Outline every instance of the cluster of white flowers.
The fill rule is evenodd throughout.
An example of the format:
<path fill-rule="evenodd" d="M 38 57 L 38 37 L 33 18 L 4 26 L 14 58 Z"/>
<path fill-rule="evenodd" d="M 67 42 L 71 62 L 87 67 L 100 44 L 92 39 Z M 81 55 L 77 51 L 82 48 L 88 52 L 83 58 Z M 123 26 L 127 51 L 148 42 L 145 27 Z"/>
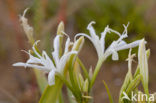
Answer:
<path fill-rule="evenodd" d="M 30 52 L 27 52 L 29 56 L 29 58 L 26 63 L 20 62 L 13 64 L 13 66 L 19 66 L 30 67 L 42 70 L 49 73 L 48 76 L 48 81 L 49 85 L 54 85 L 55 83 L 55 77 L 56 73 L 63 73 L 65 66 L 71 54 L 76 54 L 80 51 L 79 50 L 75 50 L 73 49 L 69 50 L 69 47 L 71 43 L 69 37 L 67 38 L 63 55 L 60 58 L 60 37 L 64 35 L 57 35 L 54 40 L 53 47 L 54 47 L 54 51 L 52 53 L 53 60 L 49 57 L 45 51 L 42 52 L 42 54 L 39 54 L 35 47 L 37 46 L 38 41 L 35 42 L 32 48 L 33 51 L 35 55 L 34 57 Z M 103 59 L 105 60 L 108 56 L 112 55 L 112 59 L 114 60 L 118 60 L 118 53 L 116 53 L 120 50 L 131 48 L 135 47 L 139 45 L 140 40 L 127 44 L 123 39 L 128 37 L 127 34 L 127 29 L 128 25 L 126 26 L 124 25 L 125 30 L 124 31 L 122 34 L 112 29 L 107 26 L 104 31 L 104 32 L 101 33 L 101 38 L 98 37 L 100 36 L 97 36 L 93 27 L 92 28 L 92 24 L 95 24 L 95 22 L 91 22 L 88 26 L 87 28 L 89 31 L 91 36 L 88 35 L 84 33 L 80 33 L 75 36 L 75 38 L 78 36 L 84 36 L 88 38 L 93 44 L 97 52 L 98 56 L 99 59 Z M 105 50 L 105 37 L 107 33 L 111 33 L 112 32 L 118 35 L 119 36 L 118 40 L 113 41 L 109 47 Z M 77 44 L 76 43 L 78 42 L 74 42 L 73 47 L 74 48 L 75 48 Z"/>
<path fill-rule="evenodd" d="M 118 60 L 118 55 L 117 51 L 126 49 L 135 47 L 139 45 L 140 40 L 138 40 L 129 44 L 126 43 L 123 39 L 128 37 L 127 32 L 127 28 L 129 24 L 127 26 L 123 25 L 125 29 L 123 33 L 121 34 L 118 32 L 108 27 L 110 26 L 107 26 L 101 34 L 101 38 L 98 37 L 100 36 L 97 36 L 95 31 L 92 25 L 92 24 L 96 24 L 95 23 L 93 20 L 88 26 L 87 28 L 89 31 L 91 36 L 88 35 L 84 33 L 80 33 L 76 35 L 76 37 L 79 36 L 84 36 L 88 38 L 93 44 L 97 52 L 99 60 L 100 58 L 105 59 L 112 54 L 112 59 L 114 60 Z M 112 32 L 118 35 L 119 36 L 118 40 L 112 42 L 110 46 L 105 50 L 105 38 L 107 33 L 111 33 Z"/>
<path fill-rule="evenodd" d="M 33 46 L 32 49 L 36 56 L 36 57 L 31 54 L 30 51 L 25 53 L 28 53 L 29 57 L 29 58 L 26 63 L 20 62 L 13 64 L 13 66 L 18 66 L 31 67 L 33 68 L 42 70 L 49 73 L 48 76 L 48 81 L 49 85 L 54 85 L 55 83 L 55 73 L 60 73 L 62 74 L 67 61 L 71 54 L 77 54 L 77 51 L 70 51 L 68 50 L 70 43 L 70 39 L 68 38 L 65 45 L 65 49 L 64 54 L 60 57 L 59 55 L 60 51 L 60 47 L 59 42 L 60 44 L 60 39 L 61 35 L 57 35 L 54 40 L 53 47 L 54 45 L 54 51 L 52 53 L 52 57 L 53 55 L 54 63 L 44 50 L 42 53 L 42 55 L 39 54 L 35 47 L 39 41 L 36 41 Z"/>

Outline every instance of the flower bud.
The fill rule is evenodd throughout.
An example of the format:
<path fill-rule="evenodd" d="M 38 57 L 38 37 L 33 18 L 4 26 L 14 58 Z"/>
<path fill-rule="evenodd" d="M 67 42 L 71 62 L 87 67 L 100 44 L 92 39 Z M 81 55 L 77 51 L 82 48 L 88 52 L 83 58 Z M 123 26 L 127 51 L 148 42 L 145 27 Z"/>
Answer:
<path fill-rule="evenodd" d="M 64 23 L 61 21 L 58 26 L 57 31 L 57 35 L 61 35 L 60 38 L 60 39 L 59 42 L 60 40 L 59 45 L 59 54 L 61 57 L 62 53 L 62 49 L 63 37 L 64 27 Z"/>
<path fill-rule="evenodd" d="M 61 21 L 58 26 L 57 31 L 57 35 L 63 35 L 62 31 L 63 33 L 64 31 L 64 23 Z"/>
<path fill-rule="evenodd" d="M 89 84 L 88 79 L 86 79 L 83 86 L 83 90 L 85 93 L 88 92 L 88 86 Z"/>
<path fill-rule="evenodd" d="M 149 59 L 150 53 L 150 49 L 148 49 L 147 51 L 146 49 L 146 54 L 148 59 Z"/>
<path fill-rule="evenodd" d="M 83 90 L 84 80 L 81 74 L 79 74 L 78 79 L 80 90 Z"/>
<path fill-rule="evenodd" d="M 72 49 L 74 51 L 80 51 L 84 43 L 84 37 L 82 36 L 77 40 L 75 41 Z"/>
<path fill-rule="evenodd" d="M 89 77 L 91 81 L 93 74 L 93 72 L 92 67 L 90 67 L 89 72 Z"/>

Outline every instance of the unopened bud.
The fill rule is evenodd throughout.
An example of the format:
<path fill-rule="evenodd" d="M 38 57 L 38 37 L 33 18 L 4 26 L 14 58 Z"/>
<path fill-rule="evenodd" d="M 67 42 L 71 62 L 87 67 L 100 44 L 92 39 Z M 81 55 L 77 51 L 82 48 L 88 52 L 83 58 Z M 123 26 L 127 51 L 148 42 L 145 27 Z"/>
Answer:
<path fill-rule="evenodd" d="M 93 72 L 92 67 L 90 67 L 89 72 L 89 77 L 91 81 L 93 74 Z"/>
<path fill-rule="evenodd" d="M 80 51 L 84 43 L 84 37 L 82 36 L 77 40 L 75 41 L 72 49 L 74 51 Z"/>
<path fill-rule="evenodd" d="M 80 73 L 78 78 L 80 89 L 83 90 L 84 80 L 81 74 Z"/>
<path fill-rule="evenodd" d="M 64 29 L 64 23 L 61 21 L 58 26 L 57 31 L 57 35 L 63 35 Z"/>
<path fill-rule="evenodd" d="M 83 86 L 83 90 L 84 92 L 88 92 L 88 86 L 89 84 L 88 79 L 86 79 Z"/>
<path fill-rule="evenodd" d="M 146 54 L 148 59 L 149 59 L 150 53 L 150 49 L 148 49 L 147 51 L 146 49 Z"/>

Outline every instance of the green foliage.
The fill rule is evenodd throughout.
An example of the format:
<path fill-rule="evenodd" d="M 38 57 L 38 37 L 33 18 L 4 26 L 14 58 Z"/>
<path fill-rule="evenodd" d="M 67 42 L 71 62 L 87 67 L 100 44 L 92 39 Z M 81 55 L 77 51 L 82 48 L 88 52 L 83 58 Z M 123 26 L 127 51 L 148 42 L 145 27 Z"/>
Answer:
<path fill-rule="evenodd" d="M 43 72 L 39 70 L 35 69 L 34 70 L 34 71 L 38 85 L 41 93 L 42 94 L 48 84 L 46 78 L 44 76 Z"/>
<path fill-rule="evenodd" d="M 56 103 L 56 102 L 58 99 L 59 95 L 60 95 L 63 83 L 59 78 L 56 78 L 55 81 L 55 85 L 51 86 L 48 85 L 41 97 L 40 101 L 38 102 L 41 103 L 53 103 L 51 102 L 55 103 Z"/>
<path fill-rule="evenodd" d="M 110 103 L 114 103 L 112 96 L 108 87 L 105 81 L 103 80 L 104 85 L 106 89 L 109 99 Z"/>
<path fill-rule="evenodd" d="M 131 68 L 132 62 L 130 61 L 134 59 L 132 57 L 130 52 L 128 63 L 129 61 L 130 65 L 128 69 L 128 73 L 127 73 L 123 84 L 120 91 L 119 102 L 120 103 L 130 102 L 131 103 L 131 101 L 126 100 L 122 100 L 123 94 L 124 91 L 128 96 L 132 97 L 131 96 L 131 92 L 139 91 L 138 90 L 139 88 L 138 87 L 141 81 L 144 89 L 145 94 L 149 97 L 148 82 L 149 75 L 148 74 L 148 65 L 147 63 L 149 58 L 150 52 L 150 50 L 147 50 L 146 52 L 145 43 L 144 39 L 143 39 L 140 44 L 139 47 L 138 61 L 139 61 L 138 65 L 134 74 L 134 76 L 132 75 Z M 140 102 L 143 103 L 144 103 L 144 101 Z M 149 103 L 149 101 L 147 102 Z"/>

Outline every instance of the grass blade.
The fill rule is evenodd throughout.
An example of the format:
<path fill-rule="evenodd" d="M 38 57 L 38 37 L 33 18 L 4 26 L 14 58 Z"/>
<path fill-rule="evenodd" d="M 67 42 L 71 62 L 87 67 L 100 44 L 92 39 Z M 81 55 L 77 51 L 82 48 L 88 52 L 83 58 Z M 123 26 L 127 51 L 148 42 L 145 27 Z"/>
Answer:
<path fill-rule="evenodd" d="M 114 103 L 113 100 L 112 96 L 111 95 L 110 91 L 105 81 L 103 80 L 104 85 L 106 89 L 109 99 L 110 103 Z"/>

